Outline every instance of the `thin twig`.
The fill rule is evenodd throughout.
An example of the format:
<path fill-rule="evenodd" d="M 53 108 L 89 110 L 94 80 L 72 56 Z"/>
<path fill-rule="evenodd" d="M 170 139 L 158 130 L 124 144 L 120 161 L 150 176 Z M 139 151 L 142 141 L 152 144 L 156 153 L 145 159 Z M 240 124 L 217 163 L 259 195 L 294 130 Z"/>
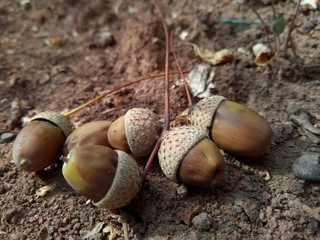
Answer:
<path fill-rule="evenodd" d="M 69 117 L 71 115 L 96 102 L 104 97 L 105 97 L 120 90 L 125 87 L 141 82 L 145 80 L 152 79 L 159 77 L 162 77 L 166 74 L 164 73 L 160 73 L 158 74 L 151 75 L 149 76 L 145 76 L 140 78 L 124 84 L 109 91 L 102 94 L 87 102 L 80 106 L 75 108 L 64 114 L 65 117 Z M 180 72 L 170 72 L 169 75 L 181 74 L 180 73 Z M 185 71 L 183 72 L 187 72 L 189 71 Z"/>
<path fill-rule="evenodd" d="M 295 10 L 294 16 L 291 23 L 290 27 L 288 31 L 288 34 L 286 39 L 284 48 L 283 53 L 285 55 L 287 50 L 290 37 L 291 33 L 294 29 L 295 19 L 296 19 L 298 14 L 301 1 L 302 0 L 298 0 Z"/>
<path fill-rule="evenodd" d="M 122 221 L 122 226 L 124 234 L 124 238 L 125 240 L 129 240 L 128 233 L 128 228 L 127 223 L 123 222 Z"/>
<path fill-rule="evenodd" d="M 170 124 L 170 117 L 169 98 L 170 100 L 169 93 L 169 53 L 170 49 L 169 40 L 168 28 L 165 22 L 165 20 L 161 10 L 156 0 L 153 0 L 153 3 L 157 9 L 164 29 L 166 40 L 166 48 L 165 69 L 165 101 L 164 122 L 164 126 L 160 135 L 147 162 L 142 175 L 142 179 L 144 180 L 148 171 L 149 171 L 158 151 L 162 140 L 162 136 L 166 130 L 169 130 Z"/>
<path fill-rule="evenodd" d="M 274 34 L 274 43 L 275 47 L 274 47 L 276 50 L 277 52 L 280 48 L 280 39 L 279 35 Z M 273 17 L 273 21 L 275 20 L 277 16 L 277 12 L 275 7 L 274 0 L 271 0 L 272 5 Z"/>
<path fill-rule="evenodd" d="M 172 41 L 173 35 L 171 31 L 170 36 L 170 47 L 172 52 L 177 66 L 180 73 L 180 75 L 183 80 L 186 93 L 187 96 L 189 109 L 193 106 L 193 105 L 190 93 L 188 86 L 188 84 L 182 71 L 181 68 L 178 58 L 175 52 L 175 49 L 173 43 L 173 39 Z"/>
<path fill-rule="evenodd" d="M 164 120 L 164 129 L 169 130 L 170 122 L 170 111 L 169 102 L 170 98 L 169 91 L 169 51 L 170 48 L 169 43 L 169 37 L 168 28 L 164 18 L 163 14 L 159 5 L 157 1 L 155 0 L 153 0 L 153 4 L 154 4 L 158 12 L 160 19 L 162 23 L 165 35 L 166 42 L 165 71 L 165 101 Z"/>
<path fill-rule="evenodd" d="M 271 47 L 271 41 L 269 37 L 269 33 L 268 26 L 264 21 L 260 15 L 253 6 L 252 6 L 248 3 L 245 2 L 246 5 L 254 12 L 261 22 L 261 24 L 262 24 L 265 31 L 266 36 L 267 40 L 269 46 Z"/>
<path fill-rule="evenodd" d="M 154 159 L 155 159 L 155 158 L 160 147 L 161 141 L 162 141 L 162 137 L 165 131 L 163 130 L 165 129 L 163 129 L 153 149 L 153 151 L 152 151 L 146 164 L 142 174 L 142 180 L 144 180 L 146 176 L 146 175 L 150 169 Z"/>

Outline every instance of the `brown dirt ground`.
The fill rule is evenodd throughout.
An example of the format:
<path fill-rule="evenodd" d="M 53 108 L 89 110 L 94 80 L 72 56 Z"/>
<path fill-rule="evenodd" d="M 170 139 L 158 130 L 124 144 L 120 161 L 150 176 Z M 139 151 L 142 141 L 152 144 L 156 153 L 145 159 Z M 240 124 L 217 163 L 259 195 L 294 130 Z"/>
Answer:
<path fill-rule="evenodd" d="M 249 161 L 225 154 L 228 165 L 223 181 L 213 191 L 188 187 L 187 194 L 181 194 L 183 187 L 167 179 L 162 173 L 158 164 L 154 164 L 137 198 L 119 213 L 97 208 L 70 188 L 61 174 L 61 163 L 56 164 L 36 174 L 19 171 L 7 156 L 13 142 L 1 143 L 0 170 L 0 239 L 81 239 L 96 226 L 102 226 L 88 239 L 124 239 L 127 228 L 129 239 L 320 239 L 319 216 L 304 210 L 304 204 L 312 209 L 320 206 L 320 185 L 295 178 L 291 170 L 292 162 L 306 151 L 320 151 L 320 145 L 311 141 L 302 128 L 291 121 L 288 108 L 293 105 L 301 107 L 311 115 L 313 123 L 320 120 L 319 27 L 319 11 L 301 11 L 295 24 L 301 31 L 308 32 L 313 21 L 314 29 L 309 33 L 318 39 L 293 31 L 290 47 L 285 58 L 278 57 L 269 67 L 259 67 L 254 64 L 252 57 L 237 58 L 231 62 L 215 67 L 216 72 L 214 93 L 222 95 L 246 105 L 260 113 L 270 124 L 274 132 L 273 142 L 269 154 L 254 161 Z M 0 102 L 0 131 L 16 133 L 22 128 L 20 118 L 46 110 L 65 112 L 91 99 L 104 91 L 142 76 L 164 71 L 165 41 L 162 25 L 154 8 L 148 1 L 123 1 L 117 11 L 106 0 L 87 1 L 60 0 L 48 1 L 30 1 L 24 5 L 18 4 L 26 1 L 1 0 L 0 5 Z M 260 25 L 252 25 L 247 29 L 236 34 L 233 25 L 219 22 L 220 16 L 257 18 L 248 8 L 226 1 L 185 1 L 160 1 L 169 26 L 173 30 L 176 50 L 184 69 L 190 69 L 201 61 L 194 56 L 192 48 L 178 37 L 183 30 L 189 31 L 188 41 L 213 50 L 225 48 L 236 49 L 240 47 L 250 50 L 253 44 L 264 40 L 264 34 Z M 114 120 L 133 107 L 147 107 L 156 113 L 162 115 L 164 106 L 164 78 L 156 78 L 127 88 L 71 116 L 71 121 L 78 126 L 89 121 L 104 119 Z M 185 108 L 187 103 L 182 84 L 174 84 L 177 78 L 172 78 L 171 111 L 173 117 Z M 295 6 L 291 1 L 281 1 L 276 4 L 278 10 L 284 12 L 286 20 L 291 16 Z M 208 213 L 209 228 L 197 226 L 191 223 L 192 218 L 200 213 Z M 271 5 L 256 1 L 255 7 L 265 20 L 272 15 Z M 42 197 L 37 197 L 36 192 L 40 187 L 55 183 L 55 188 Z M 103 42 L 100 34 L 109 30 L 114 37 L 115 43 Z M 142 168 L 146 160 L 142 160 L 138 165 Z M 172 60 L 171 69 L 177 70 Z M 265 175 L 266 171 L 271 175 L 269 180 Z M 286 34 L 280 36 L 282 44 Z"/>

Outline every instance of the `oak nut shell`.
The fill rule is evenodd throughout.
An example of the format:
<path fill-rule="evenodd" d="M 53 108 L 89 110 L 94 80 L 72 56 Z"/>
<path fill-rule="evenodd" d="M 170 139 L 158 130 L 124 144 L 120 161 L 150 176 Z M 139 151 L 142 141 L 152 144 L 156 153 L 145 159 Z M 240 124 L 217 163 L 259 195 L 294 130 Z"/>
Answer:
<path fill-rule="evenodd" d="M 191 125 L 197 127 L 206 131 L 210 131 L 212 120 L 213 122 L 214 115 L 217 109 L 221 102 L 225 100 L 225 97 L 221 96 L 213 96 L 211 97 L 205 98 L 201 100 L 196 104 L 192 107 L 190 114 L 190 119 Z"/>
<path fill-rule="evenodd" d="M 111 187 L 108 192 L 103 199 L 99 201 L 94 203 L 97 207 L 101 208 L 114 209 L 122 207 L 128 204 L 138 193 L 140 189 L 141 185 L 141 178 L 138 166 L 134 159 L 131 156 L 120 150 L 115 150 L 118 154 L 118 164 L 116 174 L 112 183 Z"/>
<path fill-rule="evenodd" d="M 101 121 L 95 121 L 83 124 L 72 132 L 68 137 L 65 143 L 65 147 L 64 152 L 66 154 L 74 148 L 79 146 L 88 145 L 100 145 L 112 148 L 112 147 L 108 140 L 108 130 L 112 122 L 104 120 L 99 120 Z"/>
<path fill-rule="evenodd" d="M 232 101 L 224 100 L 224 97 L 218 96 L 212 96 L 212 97 L 201 99 L 193 108 L 190 114 L 190 121 L 192 125 L 200 128 L 209 132 L 210 138 L 222 149 L 237 155 L 249 157 L 255 157 L 260 156 L 266 153 L 270 144 L 272 135 L 272 131 L 269 125 L 263 117 L 262 117 L 256 112 L 238 103 Z"/>
<path fill-rule="evenodd" d="M 136 157 L 141 157 L 146 156 L 150 154 L 156 142 L 159 137 L 161 131 L 162 125 L 159 117 L 151 111 L 147 109 L 141 108 L 133 108 L 128 110 L 125 115 L 119 118 L 113 123 L 112 123 L 108 132 L 108 138 L 111 144 L 115 149 L 119 149 L 125 151 L 130 154 Z"/>
<path fill-rule="evenodd" d="M 67 118 L 60 114 L 56 112 L 46 111 L 47 112 L 42 112 L 38 114 L 31 118 L 31 121 L 36 120 L 44 120 L 52 123 L 60 128 L 64 134 L 66 138 L 70 135 L 73 129 L 73 127 L 72 125 Z"/>
<path fill-rule="evenodd" d="M 177 127 L 165 132 L 158 152 L 159 163 L 162 170 L 165 175 L 170 179 L 176 182 L 178 181 L 177 176 L 177 172 L 180 164 L 186 154 L 203 138 L 207 137 L 207 133 L 205 131 L 189 126 L 183 126 L 181 127 Z"/>
<path fill-rule="evenodd" d="M 101 208 L 114 209 L 122 207 L 129 203 L 137 194 L 139 192 L 141 184 L 141 180 L 138 167 L 134 159 L 129 155 L 122 151 L 113 149 L 99 145 L 83 145 L 72 149 L 67 157 L 63 157 L 64 164 L 63 165 L 62 172 L 69 185 L 80 194 L 92 200 L 96 206 Z"/>
<path fill-rule="evenodd" d="M 13 161 L 19 169 L 30 172 L 35 172 L 41 170 L 55 162 L 59 157 L 62 151 L 63 145 L 67 136 L 72 130 L 72 126 L 64 116 L 53 112 L 44 112 L 33 117 L 29 123 L 20 131 L 15 140 L 13 145 L 12 158 Z"/>

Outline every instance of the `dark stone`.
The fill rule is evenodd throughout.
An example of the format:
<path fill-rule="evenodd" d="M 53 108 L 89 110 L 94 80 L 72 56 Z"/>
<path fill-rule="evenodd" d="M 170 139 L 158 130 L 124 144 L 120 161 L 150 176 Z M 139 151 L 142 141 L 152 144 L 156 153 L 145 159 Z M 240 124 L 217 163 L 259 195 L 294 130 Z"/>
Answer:
<path fill-rule="evenodd" d="M 320 155 L 319 153 L 311 152 L 306 152 L 301 156 L 294 162 L 292 167 L 294 175 L 299 178 L 309 181 L 320 181 Z"/>

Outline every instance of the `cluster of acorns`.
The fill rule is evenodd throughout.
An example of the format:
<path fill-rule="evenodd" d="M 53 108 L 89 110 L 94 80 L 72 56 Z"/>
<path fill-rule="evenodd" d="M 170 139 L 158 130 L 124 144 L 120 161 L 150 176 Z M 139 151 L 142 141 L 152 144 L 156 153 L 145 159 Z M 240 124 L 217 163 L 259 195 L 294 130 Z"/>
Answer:
<path fill-rule="evenodd" d="M 142 180 L 135 158 L 146 157 L 150 155 L 162 131 L 162 119 L 148 109 L 138 108 L 129 109 L 126 114 L 113 122 L 105 121 L 97 121 L 85 124 L 72 132 L 72 127 L 65 117 L 56 113 L 41 113 L 37 115 L 20 131 L 13 145 L 13 160 L 20 169 L 27 171 L 38 171 L 48 166 L 60 158 L 64 161 L 62 171 L 66 180 L 77 192 L 91 199 L 96 206 L 110 209 L 114 209 L 122 207 L 129 203 L 139 192 Z M 260 115 L 244 106 L 228 100 L 220 96 L 213 96 L 201 100 L 189 110 L 188 119 L 189 124 L 173 128 L 163 133 L 158 158 L 163 173 L 172 180 L 194 186 L 210 188 L 216 185 L 222 178 L 225 168 L 225 163 L 219 148 L 236 155 L 252 157 L 263 155 L 267 152 L 271 139 L 272 131 L 268 123 Z"/>

